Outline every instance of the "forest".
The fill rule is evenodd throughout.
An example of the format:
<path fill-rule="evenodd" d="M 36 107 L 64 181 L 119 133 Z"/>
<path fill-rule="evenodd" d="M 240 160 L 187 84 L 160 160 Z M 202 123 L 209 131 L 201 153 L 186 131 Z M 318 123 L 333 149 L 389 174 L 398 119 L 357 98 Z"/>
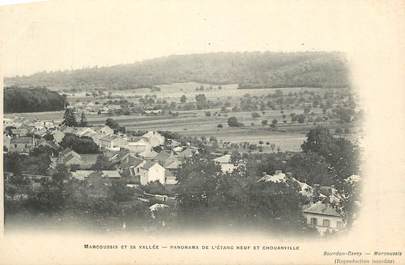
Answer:
<path fill-rule="evenodd" d="M 14 87 L 5 87 L 4 92 L 4 113 L 14 113 L 31 112 L 54 111 L 63 110 L 66 102 L 66 98 L 55 92 L 50 90 L 46 88 L 42 87 L 25 88 L 13 86 Z"/>
<path fill-rule="evenodd" d="M 132 64 L 128 64 L 105 67 L 95 67 L 70 71 L 41 72 L 28 76 L 22 76 L 4 79 L 7 85 L 29 85 L 66 88 L 83 88 L 126 89 L 146 87 L 152 87 L 156 85 L 186 82 L 195 82 L 215 84 L 238 84 L 240 88 L 313 87 L 347 87 L 349 83 L 347 75 L 347 65 L 343 55 L 336 52 L 299 52 L 293 53 L 271 52 L 240 52 L 236 53 L 217 53 L 182 55 L 175 55 L 148 60 Z"/>

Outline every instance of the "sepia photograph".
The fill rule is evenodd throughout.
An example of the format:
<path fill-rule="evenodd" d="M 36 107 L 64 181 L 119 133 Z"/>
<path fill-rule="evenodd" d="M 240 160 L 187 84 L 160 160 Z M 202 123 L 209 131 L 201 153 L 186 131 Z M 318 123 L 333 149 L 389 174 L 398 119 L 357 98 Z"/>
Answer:
<path fill-rule="evenodd" d="M 277 252 L 277 264 L 300 264 L 300 260 L 282 257 L 300 255 L 311 257 L 308 248 L 301 254 L 307 242 L 324 246 L 315 253 L 329 259 L 310 262 L 305 258 L 305 264 L 400 264 L 405 242 L 396 247 L 359 249 L 341 242 L 351 241 L 353 230 L 368 230 L 360 213 L 377 213 L 384 205 L 367 201 L 374 175 L 381 171 L 369 169 L 371 146 L 370 118 L 376 105 L 384 112 L 384 103 L 372 102 L 364 95 L 363 72 L 359 66 L 344 31 L 351 23 L 338 15 L 328 19 L 328 3 L 344 15 L 350 5 L 310 0 L 308 6 L 300 1 L 253 1 L 252 5 L 242 1 L 232 2 L 166 1 L 55 1 L 7 4 L 1 7 L 2 33 L 3 125 L 3 238 L 30 242 L 31 237 L 46 241 L 46 235 L 59 235 L 59 244 L 66 233 L 66 244 L 72 247 L 70 236 L 79 241 L 76 245 L 77 261 L 66 260 L 59 264 L 97 264 L 96 260 L 88 260 L 81 251 L 113 251 L 117 249 L 132 249 L 131 259 L 125 260 L 125 252 L 118 252 L 120 264 L 152 264 L 155 259 L 145 260 L 143 255 L 158 255 L 160 250 L 173 257 L 179 252 L 213 250 L 223 254 L 243 251 L 252 256 L 255 249 L 268 256 L 258 263 L 268 261 L 270 251 Z M 246 242 L 245 237 L 254 242 L 257 235 L 268 243 L 255 246 Z M 229 235 L 227 244 L 208 239 L 219 235 Z M 56 258 L 48 259 L 46 254 L 34 264 L 51 264 Z M 103 253 L 98 256 L 100 264 L 114 264 L 113 255 L 102 261 Z M 183 257 L 177 264 L 207 263 Z M 402 189 L 394 201 L 400 203 L 405 192 L 400 184 L 394 186 Z M 140 244 L 127 244 L 129 238 L 147 240 Z M 233 264 L 239 261 L 222 259 L 214 264 Z M 405 6 L 401 1 L 392 1 L 387 10 L 400 3 L 403 13 Z M 370 7 L 374 1 L 359 1 L 357 5 Z M 384 181 L 393 183 L 386 174 Z M 309 11 L 318 8 L 313 17 Z M 397 215 L 405 217 L 401 209 Z M 323 37 L 320 32 L 331 34 Z"/>

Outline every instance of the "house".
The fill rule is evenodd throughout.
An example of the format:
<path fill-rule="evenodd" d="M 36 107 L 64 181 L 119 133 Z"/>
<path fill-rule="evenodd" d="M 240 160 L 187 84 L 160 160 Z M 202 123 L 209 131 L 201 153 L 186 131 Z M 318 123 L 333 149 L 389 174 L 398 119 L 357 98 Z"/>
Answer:
<path fill-rule="evenodd" d="M 313 198 L 314 194 L 314 189 L 316 188 L 313 188 L 309 185 L 303 182 L 298 181 L 296 178 L 294 178 L 290 172 L 285 173 L 285 174 L 280 170 L 276 170 L 274 174 L 275 175 L 269 175 L 264 172 L 264 175 L 257 181 L 260 182 L 283 183 L 287 184 L 287 180 L 290 180 L 291 182 L 299 185 L 300 189 L 299 193 L 306 197 L 309 200 Z"/>
<path fill-rule="evenodd" d="M 173 185 L 177 184 L 178 180 L 177 182 L 176 176 L 171 172 L 173 171 L 167 170 L 165 172 L 165 184 L 168 185 Z"/>
<path fill-rule="evenodd" d="M 108 126 L 105 126 L 101 128 L 97 131 L 104 135 L 112 135 L 114 134 L 114 130 L 112 129 Z"/>
<path fill-rule="evenodd" d="M 118 136 L 112 135 L 107 135 L 100 139 L 100 147 L 107 149 L 113 150 L 116 149 L 124 148 L 128 145 L 127 140 Z"/>
<path fill-rule="evenodd" d="M 91 169 L 96 164 L 97 158 L 100 155 L 98 154 L 81 154 L 81 161 L 78 166 L 79 166 L 80 169 Z"/>
<path fill-rule="evenodd" d="M 227 154 L 220 157 L 214 159 L 214 162 L 219 163 L 221 168 L 221 171 L 224 173 L 230 173 L 234 171 L 237 167 L 231 161 L 231 155 L 229 154 Z"/>
<path fill-rule="evenodd" d="M 85 136 L 91 137 L 92 136 L 96 134 L 97 134 L 96 131 L 95 132 L 92 128 L 86 127 L 80 127 L 82 128 L 78 128 L 76 132 L 76 135 L 80 137 Z"/>
<path fill-rule="evenodd" d="M 181 143 L 177 141 L 172 139 L 168 139 L 168 141 L 166 143 L 167 147 L 168 146 L 175 151 L 177 151 L 173 149 L 175 148 L 180 148 L 180 152 L 182 150 Z"/>
<path fill-rule="evenodd" d="M 143 159 L 134 158 L 136 159 L 133 159 L 128 167 L 127 168 L 131 171 L 129 172 L 131 176 L 140 176 L 141 169 L 142 167 L 146 162 L 146 160 L 141 160 Z"/>
<path fill-rule="evenodd" d="M 10 152 L 29 153 L 29 151 L 35 147 L 35 139 L 32 137 L 17 137 L 19 138 L 14 138 L 10 139 L 9 150 Z"/>
<path fill-rule="evenodd" d="M 3 128 L 5 128 L 9 126 L 14 126 L 14 119 L 10 118 L 7 118 L 3 117 Z"/>
<path fill-rule="evenodd" d="M 163 145 L 165 142 L 165 137 L 158 133 L 159 132 L 154 131 L 150 131 L 145 134 L 141 136 L 145 138 L 146 138 L 152 146 L 153 147 L 160 146 L 158 145 Z"/>
<path fill-rule="evenodd" d="M 94 177 L 92 178 L 96 177 L 107 178 L 111 180 L 115 179 L 119 179 L 122 177 L 121 176 L 117 170 L 105 170 L 101 171 L 87 170 L 77 170 L 71 172 L 72 178 L 74 178 L 80 180 L 89 180 L 89 178 Z"/>
<path fill-rule="evenodd" d="M 4 149 L 8 151 L 9 150 L 12 137 L 4 133 L 3 136 L 3 145 Z"/>
<path fill-rule="evenodd" d="M 330 233 L 339 231 L 345 229 L 345 223 L 342 215 L 334 208 L 333 208 L 331 204 L 326 202 L 319 201 L 311 204 L 303 209 L 303 214 L 306 219 L 308 225 L 316 228 L 321 235 L 325 235 L 325 233 Z"/>
<path fill-rule="evenodd" d="M 112 180 L 122 179 L 121 178 L 121 177 L 120 173 L 116 170 L 105 170 L 101 171 L 103 177 L 108 178 Z"/>
<path fill-rule="evenodd" d="M 149 110 L 144 110 L 144 113 L 148 115 L 153 114 L 153 115 L 157 115 L 162 113 L 162 110 L 159 109 L 155 110 L 151 110 L 147 109 Z"/>
<path fill-rule="evenodd" d="M 138 166 L 143 162 L 146 161 L 140 158 L 129 155 L 125 157 L 126 158 L 122 160 L 119 166 L 120 169 L 130 168 L 134 168 Z"/>
<path fill-rule="evenodd" d="M 68 148 L 60 152 L 58 162 L 67 166 L 78 165 L 81 163 L 81 157 L 79 154 L 72 150 Z"/>
<path fill-rule="evenodd" d="M 61 143 L 65 135 L 65 133 L 59 130 L 56 130 L 52 132 L 52 135 L 54 139 L 54 142 L 58 144 Z"/>
<path fill-rule="evenodd" d="M 79 154 L 72 150 L 68 148 L 67 148 L 59 154 L 58 163 L 62 163 L 66 166 L 71 167 L 73 166 L 80 169 L 91 169 L 95 164 L 97 160 L 97 158 L 99 154 Z"/>
<path fill-rule="evenodd" d="M 125 147 L 131 151 L 129 152 L 136 153 L 140 153 L 153 150 L 152 149 L 152 146 L 148 139 L 143 137 L 133 137 L 128 140 L 127 147 Z"/>
<path fill-rule="evenodd" d="M 189 147 L 185 149 L 178 153 L 177 157 L 182 160 L 193 157 L 196 154 L 198 154 L 198 149 L 194 149 L 191 147 Z"/>
<path fill-rule="evenodd" d="M 156 156 L 151 160 L 156 161 L 162 166 L 166 169 L 166 173 L 170 171 L 170 172 L 171 175 L 175 175 L 181 164 L 181 161 L 171 152 L 162 151 Z"/>
<path fill-rule="evenodd" d="M 174 157 L 173 153 L 170 153 L 166 151 L 162 151 L 156 155 L 153 159 L 153 160 L 159 162 L 163 167 L 164 165 L 169 158 L 173 158 Z"/>
<path fill-rule="evenodd" d="M 165 183 L 165 170 L 158 162 L 154 161 L 147 161 L 147 162 L 143 164 L 140 168 L 140 173 L 139 171 L 140 178 L 140 182 L 143 186 L 144 185 L 148 184 L 149 182 L 158 181 L 162 184 L 164 185 Z"/>
<path fill-rule="evenodd" d="M 72 178 L 82 181 L 83 181 L 88 178 L 90 174 L 94 172 L 94 170 L 77 170 L 75 171 L 71 171 Z"/>
<path fill-rule="evenodd" d="M 52 121 L 44 121 L 44 125 L 45 129 L 50 130 L 52 130 L 56 128 L 56 126 L 54 122 Z"/>
<path fill-rule="evenodd" d="M 29 132 L 27 128 L 15 128 L 11 129 L 12 136 L 17 137 L 22 137 L 27 136 Z"/>
<path fill-rule="evenodd" d="M 145 159 L 150 160 L 157 156 L 159 154 L 153 150 L 146 150 L 142 152 L 137 155 Z"/>
<path fill-rule="evenodd" d="M 126 162 L 128 162 L 129 158 L 131 155 L 128 149 L 119 149 L 121 150 L 117 151 L 104 152 L 104 156 L 108 157 L 109 161 L 114 164 L 120 164 L 120 165 Z"/>
<path fill-rule="evenodd" d="M 99 146 L 100 146 L 100 141 L 104 136 L 105 138 L 105 135 L 99 132 L 95 132 L 95 134 L 87 135 L 89 137 Z"/>
<path fill-rule="evenodd" d="M 34 129 L 34 131 L 39 131 L 46 130 L 45 125 L 45 123 L 41 121 L 37 121 L 33 123 Z"/>
<path fill-rule="evenodd" d="M 60 151 L 59 157 L 62 158 L 63 158 L 70 154 L 74 154 L 76 156 L 80 156 L 80 155 L 71 149 L 69 148 L 64 149 L 61 153 Z"/>
<path fill-rule="evenodd" d="M 41 129 L 33 131 L 33 134 L 41 138 L 45 137 L 46 134 L 47 136 L 48 132 L 44 127 L 43 129 Z"/>

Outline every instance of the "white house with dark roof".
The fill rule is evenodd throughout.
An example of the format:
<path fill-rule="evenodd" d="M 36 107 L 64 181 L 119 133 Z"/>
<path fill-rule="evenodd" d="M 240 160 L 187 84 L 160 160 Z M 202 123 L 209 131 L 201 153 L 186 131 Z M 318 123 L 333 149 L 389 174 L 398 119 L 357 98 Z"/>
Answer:
<path fill-rule="evenodd" d="M 345 228 L 345 223 L 342 215 L 334 208 L 333 208 L 331 204 L 322 202 L 323 201 L 319 201 L 311 204 L 303 209 L 303 214 L 306 219 L 308 225 L 316 228 L 321 235 L 325 235 L 325 233 L 330 232 L 336 232 L 341 230 Z"/>
<path fill-rule="evenodd" d="M 146 161 L 140 168 L 139 175 L 140 173 L 140 182 L 143 186 L 147 184 L 154 181 L 158 181 L 162 184 L 164 185 L 166 181 L 165 174 L 165 168 L 162 167 L 158 162 L 154 161 Z"/>

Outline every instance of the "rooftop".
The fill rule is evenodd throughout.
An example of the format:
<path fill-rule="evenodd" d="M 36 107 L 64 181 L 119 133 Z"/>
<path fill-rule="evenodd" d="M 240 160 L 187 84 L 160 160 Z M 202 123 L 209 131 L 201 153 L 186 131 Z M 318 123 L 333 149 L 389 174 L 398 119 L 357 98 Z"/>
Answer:
<path fill-rule="evenodd" d="M 309 213 L 321 215 L 333 216 L 338 217 L 343 217 L 329 204 L 327 204 L 320 201 L 319 201 L 315 203 L 314 203 L 307 208 L 302 211 L 305 213 Z"/>
<path fill-rule="evenodd" d="M 225 154 L 227 155 L 224 155 L 214 159 L 215 162 L 218 162 L 222 164 L 223 163 L 230 163 L 231 161 L 231 155 L 229 154 Z"/>
<path fill-rule="evenodd" d="M 149 169 L 156 164 L 158 164 L 158 162 L 154 161 L 147 161 L 142 167 L 147 170 Z"/>
<path fill-rule="evenodd" d="M 18 138 L 12 138 L 10 142 L 12 144 L 33 144 L 33 138 L 29 137 L 20 137 Z"/>

